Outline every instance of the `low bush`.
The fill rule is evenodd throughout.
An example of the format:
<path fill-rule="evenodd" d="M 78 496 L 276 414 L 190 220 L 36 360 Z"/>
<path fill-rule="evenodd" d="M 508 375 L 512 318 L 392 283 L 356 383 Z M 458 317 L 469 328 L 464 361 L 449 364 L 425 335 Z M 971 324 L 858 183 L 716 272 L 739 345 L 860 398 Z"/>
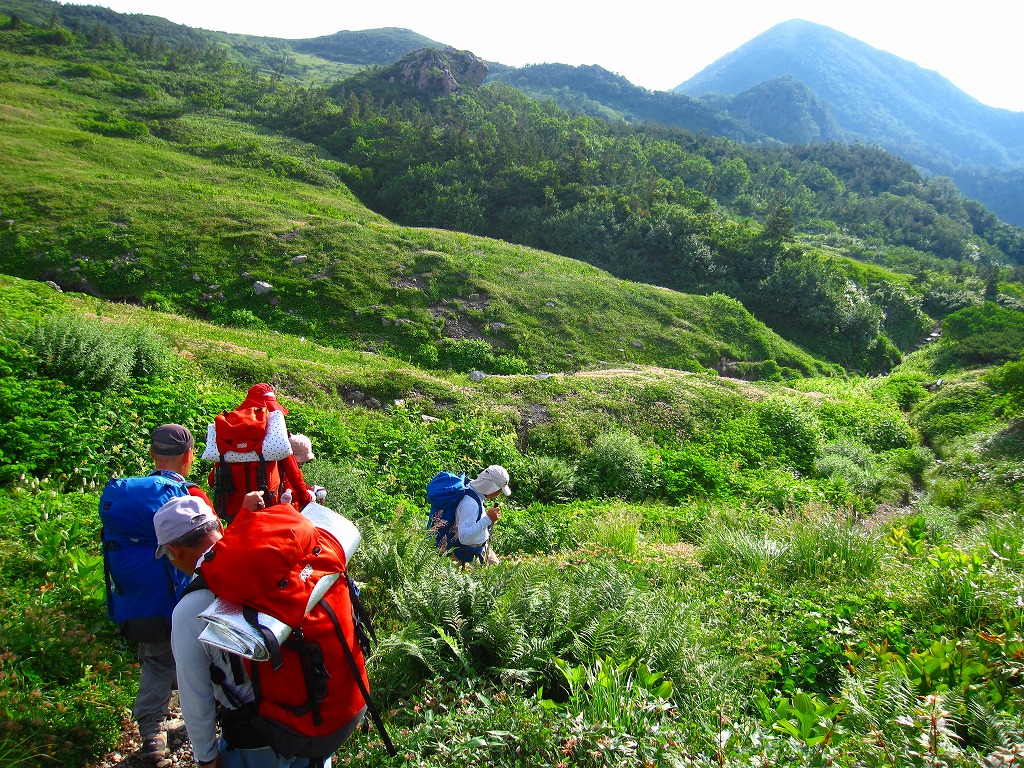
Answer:
<path fill-rule="evenodd" d="M 569 501 L 575 497 L 579 480 L 575 466 L 560 458 L 549 456 L 528 456 L 524 456 L 516 477 L 516 500 L 521 502 L 527 498 L 543 504 L 563 503 Z"/>
<path fill-rule="evenodd" d="M 878 387 L 872 392 L 872 396 L 881 401 L 891 402 L 905 412 L 910 410 L 918 403 L 927 398 L 928 392 L 924 385 L 926 377 L 923 373 L 915 372 L 913 373 L 894 373 L 887 377 L 882 385 Z"/>
<path fill-rule="evenodd" d="M 966 363 L 990 363 L 1018 359 L 1024 346 L 1024 313 L 1003 308 L 992 302 L 987 302 L 980 306 L 964 308 L 949 315 L 943 320 L 943 338 L 958 357 Z"/>
<path fill-rule="evenodd" d="M 585 492 L 595 496 L 613 496 L 636 500 L 655 496 L 653 467 L 648 451 L 637 437 L 627 432 L 616 430 L 599 435 L 581 460 L 580 471 Z"/>
<path fill-rule="evenodd" d="M 728 497 L 731 492 L 729 480 L 729 466 L 725 461 L 712 455 L 709 447 L 693 445 L 677 451 L 663 451 L 658 470 L 661 475 L 661 483 L 666 497 L 673 503 L 679 503 L 691 499 L 720 499 Z"/>
<path fill-rule="evenodd" d="M 578 505 L 552 507 L 535 503 L 522 508 L 514 507 L 503 509 L 501 517 L 493 530 L 493 542 L 495 551 L 500 553 L 551 554 L 571 550 L 577 547 L 591 523 L 588 510 Z"/>

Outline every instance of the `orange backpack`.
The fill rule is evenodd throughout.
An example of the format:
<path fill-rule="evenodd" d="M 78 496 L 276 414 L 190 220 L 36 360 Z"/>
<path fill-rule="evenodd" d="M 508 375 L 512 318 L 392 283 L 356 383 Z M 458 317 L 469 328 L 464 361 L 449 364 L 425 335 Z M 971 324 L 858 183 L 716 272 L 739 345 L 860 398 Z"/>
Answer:
<path fill-rule="evenodd" d="M 264 407 L 242 407 L 219 414 L 207 430 L 207 445 L 202 457 L 215 463 L 210 479 L 215 512 L 223 519 L 231 521 L 240 508 L 245 495 L 251 491 L 263 490 L 266 506 L 278 503 L 282 482 L 278 462 L 289 458 L 292 452 L 282 413 L 268 410 Z M 296 464 L 295 469 L 301 480 L 301 472 Z"/>
<path fill-rule="evenodd" d="M 288 504 L 278 504 L 257 512 L 241 509 L 199 568 L 205 585 L 219 598 L 242 604 L 246 621 L 261 630 L 270 652 L 270 661 L 244 661 L 255 693 L 255 706 L 249 723 L 281 756 L 326 759 L 349 737 L 368 709 L 389 751 L 394 749 L 372 702 L 364 664 L 372 631 L 358 597 L 358 590 L 347 572 L 344 548 L 328 531 L 317 527 Z M 292 627 L 291 635 L 279 645 L 273 633 L 259 626 L 258 613 L 267 614 Z M 319 580 L 340 573 L 340 577 L 312 607 L 308 606 Z"/>

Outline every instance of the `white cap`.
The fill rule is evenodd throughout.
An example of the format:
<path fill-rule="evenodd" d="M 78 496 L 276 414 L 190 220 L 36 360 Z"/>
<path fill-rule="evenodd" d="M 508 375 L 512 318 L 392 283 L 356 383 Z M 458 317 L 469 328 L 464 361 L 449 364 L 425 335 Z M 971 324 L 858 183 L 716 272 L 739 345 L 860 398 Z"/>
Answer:
<path fill-rule="evenodd" d="M 509 486 L 510 476 L 507 470 L 503 467 L 499 465 L 491 465 L 480 473 L 477 478 L 471 481 L 471 487 L 483 496 L 487 496 L 499 490 L 506 496 L 511 495 L 511 489 Z"/>

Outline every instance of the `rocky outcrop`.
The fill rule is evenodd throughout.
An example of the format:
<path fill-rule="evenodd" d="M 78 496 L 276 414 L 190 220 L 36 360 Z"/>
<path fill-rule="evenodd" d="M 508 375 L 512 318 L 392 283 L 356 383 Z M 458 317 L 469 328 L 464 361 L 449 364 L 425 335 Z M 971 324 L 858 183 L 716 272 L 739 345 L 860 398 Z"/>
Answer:
<path fill-rule="evenodd" d="M 436 96 L 446 96 L 462 88 L 475 88 L 480 86 L 487 74 L 488 68 L 486 62 L 468 51 L 458 51 L 452 48 L 441 50 L 430 48 L 424 48 L 410 54 L 397 63 L 388 76 L 388 82 L 409 86 Z"/>

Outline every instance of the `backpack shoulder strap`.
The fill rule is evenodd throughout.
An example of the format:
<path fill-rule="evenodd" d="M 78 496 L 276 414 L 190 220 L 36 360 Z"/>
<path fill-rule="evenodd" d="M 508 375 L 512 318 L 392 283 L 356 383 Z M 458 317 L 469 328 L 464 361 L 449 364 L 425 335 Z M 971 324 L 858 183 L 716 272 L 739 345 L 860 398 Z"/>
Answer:
<path fill-rule="evenodd" d="M 202 570 L 197 570 L 195 576 L 185 588 L 182 593 L 179 599 L 183 598 L 187 595 L 202 590 L 209 590 L 209 587 L 201 571 Z"/>
<path fill-rule="evenodd" d="M 483 516 L 484 505 L 482 497 L 471 487 L 467 484 L 465 495 L 471 497 L 477 502 L 478 508 L 477 521 Z"/>

